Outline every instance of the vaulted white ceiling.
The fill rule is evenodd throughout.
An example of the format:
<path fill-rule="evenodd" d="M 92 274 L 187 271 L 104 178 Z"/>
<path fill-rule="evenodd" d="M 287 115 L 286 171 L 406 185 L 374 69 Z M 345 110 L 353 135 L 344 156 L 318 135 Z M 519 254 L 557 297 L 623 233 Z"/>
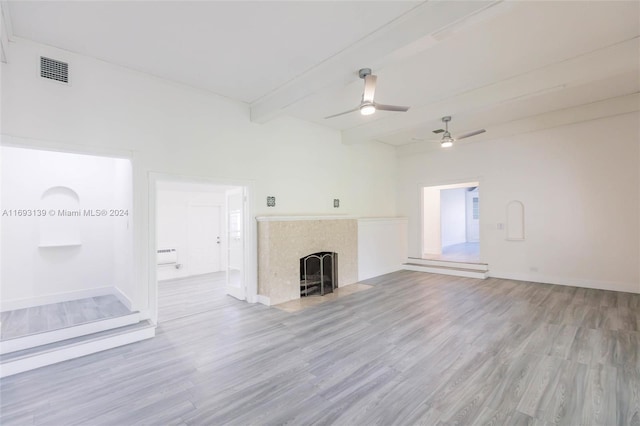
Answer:
<path fill-rule="evenodd" d="M 487 133 L 464 140 L 467 143 L 640 109 L 640 1 L 607 2 L 581 1 L 453 1 L 411 2 L 391 1 L 319 1 L 273 2 L 269 1 L 55 2 L 7 2 L 13 35 L 97 58 L 199 88 L 250 104 L 253 121 L 264 122 L 278 114 L 288 114 L 342 131 L 345 143 L 376 140 L 411 151 L 438 147 L 433 129 L 442 128 L 441 116 L 454 116 L 450 126 L 453 136 L 483 127 Z M 412 106 L 408 113 L 383 112 L 365 117 L 355 113 L 327 120 L 323 117 L 358 106 L 364 85 L 357 75 L 358 68 L 370 67 L 378 77 L 376 102 Z"/>

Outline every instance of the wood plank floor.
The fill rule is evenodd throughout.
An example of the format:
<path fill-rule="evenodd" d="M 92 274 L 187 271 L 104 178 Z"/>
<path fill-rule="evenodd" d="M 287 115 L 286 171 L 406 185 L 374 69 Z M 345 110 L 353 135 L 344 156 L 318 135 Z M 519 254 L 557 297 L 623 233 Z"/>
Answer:
<path fill-rule="evenodd" d="M 228 297 L 225 291 L 226 272 L 223 271 L 183 278 L 162 281 L 158 282 L 158 323 L 221 308 L 228 304 Z"/>
<path fill-rule="evenodd" d="M 403 271 L 364 281 L 375 287 L 294 314 L 226 298 L 227 303 L 212 310 L 160 323 L 156 338 L 6 378 L 0 385 L 0 424 L 90 425 L 126 425 L 139 424 L 186 425 L 311 424 L 364 425 L 456 424 L 533 425 L 628 425 L 640 422 L 640 295 L 494 279 L 481 280 Z"/>
<path fill-rule="evenodd" d="M 50 304 L 3 312 L 0 315 L 1 324 L 0 335 L 0 341 L 59 329 L 91 322 L 131 314 L 130 310 L 114 295 L 100 296 Z"/>
<path fill-rule="evenodd" d="M 441 254 L 424 254 L 422 259 L 433 260 L 441 260 L 457 262 L 466 262 L 475 263 L 480 262 L 480 256 L 479 243 L 475 242 L 468 243 L 461 243 L 448 246 L 442 247 Z"/>

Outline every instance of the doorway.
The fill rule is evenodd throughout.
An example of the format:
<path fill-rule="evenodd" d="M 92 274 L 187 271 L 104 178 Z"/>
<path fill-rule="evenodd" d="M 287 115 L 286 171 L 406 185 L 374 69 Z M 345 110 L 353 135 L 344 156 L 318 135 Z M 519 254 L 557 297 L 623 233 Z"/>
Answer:
<path fill-rule="evenodd" d="M 473 263 L 480 262 L 480 194 L 478 182 L 465 182 L 456 184 L 422 187 L 422 223 L 423 227 L 422 240 L 422 255 L 423 259 Z"/>
<path fill-rule="evenodd" d="M 155 268 L 157 321 L 162 322 L 217 309 L 235 301 L 247 299 L 247 285 L 251 280 L 251 274 L 245 267 L 249 253 L 246 242 L 248 225 L 247 186 L 168 178 L 155 181 L 155 243 L 156 263 Z"/>

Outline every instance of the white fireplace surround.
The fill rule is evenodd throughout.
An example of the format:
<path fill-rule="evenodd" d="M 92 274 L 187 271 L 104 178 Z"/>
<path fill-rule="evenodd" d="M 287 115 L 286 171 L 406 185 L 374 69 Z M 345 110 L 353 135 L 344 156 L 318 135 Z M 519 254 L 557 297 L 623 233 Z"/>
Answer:
<path fill-rule="evenodd" d="M 262 301 L 273 305 L 300 298 L 300 259 L 310 254 L 324 251 L 338 253 L 338 287 L 358 282 L 358 220 L 352 217 L 342 216 L 313 216 L 297 217 L 293 216 L 281 217 L 256 217 L 258 224 L 258 294 Z"/>

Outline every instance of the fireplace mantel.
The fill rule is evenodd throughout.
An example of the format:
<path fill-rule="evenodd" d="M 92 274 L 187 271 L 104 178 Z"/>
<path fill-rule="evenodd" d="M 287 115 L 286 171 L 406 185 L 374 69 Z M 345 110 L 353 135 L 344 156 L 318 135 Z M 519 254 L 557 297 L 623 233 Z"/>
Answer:
<path fill-rule="evenodd" d="M 257 217 L 258 227 L 258 294 L 270 304 L 276 304 L 300 298 L 300 258 L 313 253 L 326 251 L 338 253 L 339 257 L 338 268 L 338 287 L 358 282 L 358 222 L 356 218 L 347 216 L 327 215 L 325 216 L 267 216 Z"/>
<path fill-rule="evenodd" d="M 260 216 L 256 217 L 256 222 L 269 222 L 273 221 L 277 222 L 292 221 L 298 221 L 321 220 L 333 220 L 358 219 L 354 216 L 340 215 L 323 215 L 321 216 Z"/>

